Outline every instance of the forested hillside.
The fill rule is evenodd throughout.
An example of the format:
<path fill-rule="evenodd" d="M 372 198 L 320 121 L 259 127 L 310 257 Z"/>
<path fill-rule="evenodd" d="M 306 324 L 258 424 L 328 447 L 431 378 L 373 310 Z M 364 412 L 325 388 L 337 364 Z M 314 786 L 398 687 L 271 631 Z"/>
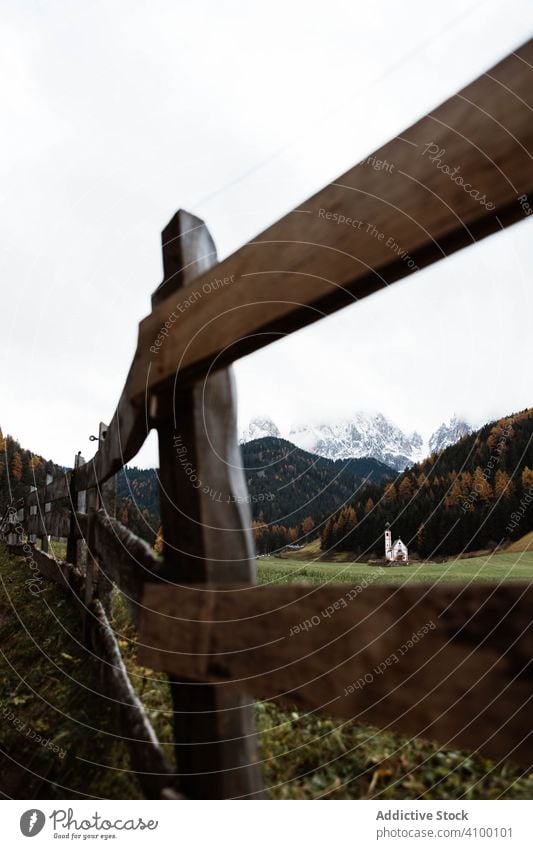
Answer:
<path fill-rule="evenodd" d="M 301 450 L 285 440 L 274 438 L 262 438 L 241 446 L 244 471 L 247 480 L 255 534 L 259 551 L 271 551 L 291 542 L 302 541 L 318 533 L 321 523 L 342 505 L 350 501 L 367 478 L 377 483 L 394 472 L 388 467 L 372 458 L 332 461 Z M 154 545 L 160 525 L 158 470 L 127 467 L 117 474 L 117 518 L 139 536 Z M 0 430 L 0 508 L 3 513 L 9 503 L 22 496 L 30 485 L 43 486 L 48 471 L 55 477 L 64 472 L 63 468 L 24 448 L 9 435 L 4 439 Z"/>
<path fill-rule="evenodd" d="M 352 499 L 366 479 L 378 482 L 395 473 L 383 463 L 371 458 L 332 461 L 309 453 L 297 448 L 288 441 L 272 437 L 266 437 L 241 445 L 243 465 L 248 488 L 257 546 L 260 553 L 274 550 L 288 543 L 301 542 L 319 532 L 320 525 L 338 508 Z M 153 543 L 160 523 L 157 469 L 142 470 L 134 467 L 122 471 L 117 477 L 117 517 L 138 535 Z M 213 497 L 219 497 L 219 493 L 213 493 Z"/>
<path fill-rule="evenodd" d="M 411 556 L 446 556 L 495 546 L 508 539 L 517 539 L 533 529 L 533 410 L 528 410 L 486 425 L 395 477 L 393 470 L 375 459 L 367 458 L 333 461 L 301 450 L 288 441 L 274 437 L 266 437 L 241 445 L 243 465 L 248 487 L 257 553 L 273 552 L 288 544 L 300 544 L 320 534 L 323 551 L 347 551 L 362 559 L 383 555 L 383 531 L 387 521 L 392 525 L 393 537 L 400 536 L 408 544 Z M 152 545 L 160 528 L 158 470 L 130 467 L 117 475 L 117 518 Z M 64 468 L 22 447 L 17 440 L 0 432 L 0 510 L 21 496 L 29 485 L 43 486 L 48 471 L 56 478 Z"/>
<path fill-rule="evenodd" d="M 533 500 L 533 410 L 529 409 L 484 426 L 478 431 L 463 437 L 459 442 L 417 464 L 391 481 L 378 485 L 369 485 L 361 495 L 329 519 L 322 532 L 322 547 L 324 551 L 338 550 L 349 551 L 364 558 L 383 554 L 383 533 L 386 521 L 392 525 L 393 538 L 398 535 L 409 545 L 410 553 L 425 557 L 448 555 L 495 546 L 504 540 L 521 537 L 533 528 L 533 510 L 530 505 Z"/>
<path fill-rule="evenodd" d="M 8 505 L 20 498 L 27 490 L 27 486 L 42 486 L 45 482 L 47 472 L 51 473 L 55 477 L 65 471 L 62 467 L 26 449 L 22 448 L 19 442 L 9 435 L 4 437 L 0 428 L 0 515 L 3 515 Z"/>
<path fill-rule="evenodd" d="M 287 544 L 304 542 L 312 536 L 317 534 L 322 523 L 342 505 L 351 501 L 368 479 L 378 483 L 394 474 L 392 469 L 374 458 L 365 458 L 333 461 L 302 450 L 286 440 L 273 437 L 266 437 L 241 445 L 241 450 L 250 498 L 257 549 L 260 554 L 273 551 Z"/>

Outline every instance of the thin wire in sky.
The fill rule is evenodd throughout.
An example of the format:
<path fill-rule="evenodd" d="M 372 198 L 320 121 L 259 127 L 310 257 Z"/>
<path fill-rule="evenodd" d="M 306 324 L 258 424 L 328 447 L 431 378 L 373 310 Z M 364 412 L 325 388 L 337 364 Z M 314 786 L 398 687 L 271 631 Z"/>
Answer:
<path fill-rule="evenodd" d="M 457 16 L 445 26 L 422 41 L 415 47 L 408 51 L 388 68 L 369 85 L 364 86 L 365 93 L 374 88 L 393 73 L 413 59 L 429 45 L 454 28 L 473 12 L 486 2 L 486 0 L 480 0 Z M 210 201 L 246 179 L 272 162 L 296 144 L 309 129 L 306 129 L 263 159 L 217 189 L 203 197 L 192 206 L 193 210 L 197 210 Z M 313 122 L 314 127 L 322 125 L 325 121 L 347 108 L 362 92 L 362 88 L 355 90 L 349 100 L 341 105 L 329 110 Z"/>

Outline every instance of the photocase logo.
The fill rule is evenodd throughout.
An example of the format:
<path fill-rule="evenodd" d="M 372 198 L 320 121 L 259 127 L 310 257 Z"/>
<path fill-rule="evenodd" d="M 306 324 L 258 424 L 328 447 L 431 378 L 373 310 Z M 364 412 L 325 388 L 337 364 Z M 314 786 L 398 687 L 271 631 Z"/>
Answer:
<path fill-rule="evenodd" d="M 43 812 L 37 809 L 30 809 L 22 814 L 20 821 L 20 828 L 23 835 L 29 837 L 36 836 L 43 828 L 46 820 L 45 815 Z"/>

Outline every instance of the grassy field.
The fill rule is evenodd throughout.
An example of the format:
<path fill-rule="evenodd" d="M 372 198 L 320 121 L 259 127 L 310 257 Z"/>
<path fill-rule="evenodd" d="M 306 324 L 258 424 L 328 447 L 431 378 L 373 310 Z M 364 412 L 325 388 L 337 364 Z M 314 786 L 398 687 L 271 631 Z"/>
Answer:
<path fill-rule="evenodd" d="M 25 583 L 30 571 L 24 562 L 0 552 L 0 711 L 5 712 L 0 726 L 0 791 L 13 798 L 138 798 L 140 794 L 136 779 L 130 774 L 128 752 L 122 741 L 116 712 L 102 690 L 96 662 L 83 646 L 78 611 L 58 589 L 49 583 L 37 598 L 31 596 Z M 466 752 L 443 750 L 430 741 L 380 731 L 372 727 L 279 709 L 274 703 L 257 703 L 257 721 L 262 765 L 268 796 L 275 799 L 344 799 L 377 798 L 386 799 L 533 798 L 533 774 L 524 773 L 513 763 L 495 763 Z M 136 637 L 119 594 L 115 594 L 113 623 L 131 677 L 171 762 L 173 758 L 171 704 L 167 685 L 157 673 L 139 667 L 136 661 Z M 373 568 L 360 564 L 321 564 L 259 559 L 261 580 L 359 580 Z M 61 749 L 63 756 L 35 741 L 34 731 Z M 472 576 L 474 561 L 461 561 L 459 566 Z M 491 565 L 491 569 L 509 570 L 509 559 Z M 401 569 L 390 569 L 394 581 Z"/>
<path fill-rule="evenodd" d="M 260 583 L 284 583 L 294 581 L 319 583 L 342 582 L 359 582 L 370 577 L 373 583 L 398 585 L 409 582 L 435 583 L 453 581 L 468 583 L 472 581 L 529 581 L 533 579 L 533 532 L 511 545 L 508 549 L 494 554 L 488 553 L 477 557 L 452 559 L 444 563 L 424 563 L 391 567 L 384 570 L 384 574 L 376 576 L 376 567 L 363 563 L 354 563 L 347 560 L 345 554 L 337 555 L 333 560 L 323 560 L 317 540 L 288 557 L 259 557 L 257 561 Z M 63 560 L 66 555 L 66 542 L 50 541 L 50 554 Z"/>
<path fill-rule="evenodd" d="M 0 795 L 12 798 L 141 798 L 136 779 L 130 774 L 127 748 L 122 740 L 116 707 L 101 692 L 100 666 L 82 643 L 82 626 L 79 608 L 53 584 L 43 579 L 40 593 L 33 595 L 26 581 L 33 576 L 30 568 L 22 559 L 9 556 L 0 545 Z"/>
<path fill-rule="evenodd" d="M 433 584 L 453 581 L 465 583 L 484 581 L 533 581 L 533 550 L 499 552 L 474 558 L 451 560 L 443 564 L 426 563 L 389 567 L 376 576 L 377 567 L 362 563 L 355 563 L 318 561 L 314 558 L 287 559 L 264 557 L 258 558 L 258 569 L 260 583 L 285 583 L 295 581 L 306 581 L 314 583 L 326 583 L 343 581 L 357 583 L 364 579 L 370 579 L 375 584 L 389 584 L 398 585 L 415 582 Z"/>

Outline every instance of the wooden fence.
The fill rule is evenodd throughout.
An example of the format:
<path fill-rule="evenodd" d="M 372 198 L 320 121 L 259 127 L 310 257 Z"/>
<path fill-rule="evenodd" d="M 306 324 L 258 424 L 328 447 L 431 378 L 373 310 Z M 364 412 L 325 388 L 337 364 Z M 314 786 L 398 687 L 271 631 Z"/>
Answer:
<path fill-rule="evenodd" d="M 254 728 L 254 698 L 269 699 L 438 740 L 531 765 L 531 680 L 533 587 L 528 585 L 422 586 L 256 586 L 251 517 L 236 435 L 236 414 L 231 367 L 233 360 L 316 320 L 527 216 L 533 185 L 533 45 L 531 41 L 221 263 L 205 223 L 180 210 L 162 233 L 164 280 L 152 297 L 152 312 L 140 325 L 138 348 L 110 426 L 100 425 L 98 453 L 86 464 L 79 456 L 72 471 L 31 492 L 3 520 L 0 531 L 16 552 L 30 552 L 40 571 L 81 601 L 87 640 L 98 648 L 115 697 L 118 692 L 133 765 L 147 797 L 261 798 L 263 788 Z M 168 673 L 171 684 L 178 775 L 172 773 L 128 677 L 108 618 L 110 586 L 121 590 L 138 629 L 138 653 L 141 664 Z M 164 549 L 162 559 L 114 518 L 114 475 L 136 455 L 152 427 L 158 431 Z M 67 562 L 59 562 L 47 553 L 47 535 L 68 537 Z M 372 167 L 378 161 L 392 164 L 386 171 Z"/>

